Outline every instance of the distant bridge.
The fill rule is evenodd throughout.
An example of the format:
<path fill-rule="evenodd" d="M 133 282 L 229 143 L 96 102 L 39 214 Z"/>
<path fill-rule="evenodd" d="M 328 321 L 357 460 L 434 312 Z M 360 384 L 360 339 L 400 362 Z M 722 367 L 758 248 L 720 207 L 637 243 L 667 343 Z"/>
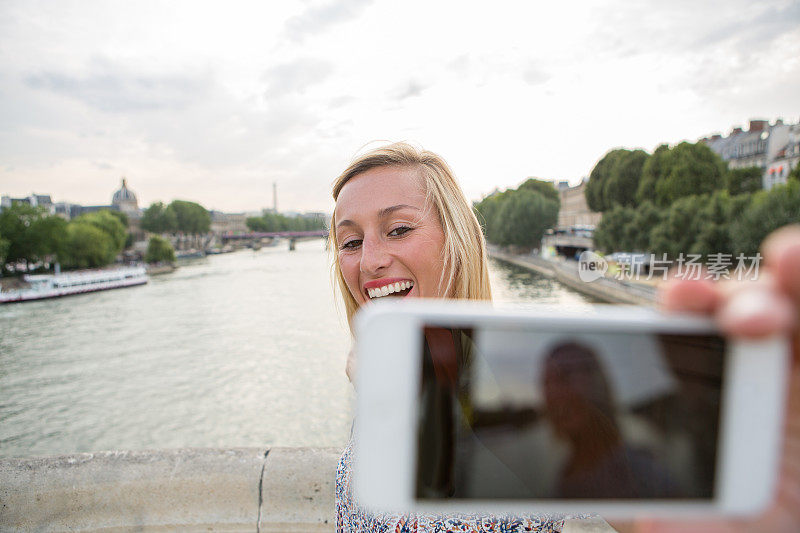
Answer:
<path fill-rule="evenodd" d="M 256 232 L 240 234 L 235 234 L 229 235 L 223 234 L 218 236 L 224 241 L 233 240 L 248 240 L 266 238 L 303 238 L 326 237 L 328 236 L 328 230 L 316 230 L 314 231 L 294 231 L 272 232 Z"/>
<path fill-rule="evenodd" d="M 224 243 L 231 241 L 249 241 L 252 243 L 256 243 L 264 239 L 284 238 L 288 240 L 289 250 L 294 250 L 296 242 L 299 241 L 317 238 L 328 238 L 328 230 L 315 230 L 313 231 L 293 231 L 271 232 L 254 232 L 242 234 L 220 235 L 217 237 Z"/>

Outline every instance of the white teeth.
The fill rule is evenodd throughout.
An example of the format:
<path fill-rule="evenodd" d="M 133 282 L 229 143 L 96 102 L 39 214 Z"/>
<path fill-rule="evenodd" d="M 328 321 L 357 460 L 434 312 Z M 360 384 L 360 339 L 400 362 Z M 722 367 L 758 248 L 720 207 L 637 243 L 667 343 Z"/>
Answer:
<path fill-rule="evenodd" d="M 372 299 L 382 297 L 393 293 L 402 291 L 413 287 L 413 282 L 407 281 L 397 282 L 388 284 L 382 287 L 367 289 L 368 296 Z"/>

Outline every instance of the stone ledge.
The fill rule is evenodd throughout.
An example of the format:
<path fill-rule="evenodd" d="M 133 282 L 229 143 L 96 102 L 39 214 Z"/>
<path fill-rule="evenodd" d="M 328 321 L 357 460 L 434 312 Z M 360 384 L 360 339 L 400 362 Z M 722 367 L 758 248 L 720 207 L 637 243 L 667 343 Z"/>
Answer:
<path fill-rule="evenodd" d="M 330 531 L 334 531 L 334 482 L 336 465 L 340 451 L 335 449 L 291 448 L 237 448 L 233 449 L 192 449 L 88 453 L 63 456 L 0 459 L 0 531 L 119 531 L 128 530 L 151 531 Z"/>

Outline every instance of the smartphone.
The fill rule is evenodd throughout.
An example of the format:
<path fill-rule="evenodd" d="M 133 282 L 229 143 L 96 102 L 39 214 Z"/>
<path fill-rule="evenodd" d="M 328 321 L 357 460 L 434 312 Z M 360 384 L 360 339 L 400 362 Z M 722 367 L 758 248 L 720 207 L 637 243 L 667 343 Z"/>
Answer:
<path fill-rule="evenodd" d="M 665 316 L 647 308 L 596 306 L 586 313 L 570 314 L 550 308 L 502 310 L 483 304 L 420 300 L 413 302 L 378 302 L 360 312 L 356 324 L 357 349 L 354 489 L 357 500 L 377 512 L 461 513 L 598 515 L 624 519 L 641 515 L 745 515 L 758 512 L 770 502 L 776 482 L 789 356 L 788 342 L 781 338 L 741 342 L 721 337 L 710 320 L 693 316 Z"/>

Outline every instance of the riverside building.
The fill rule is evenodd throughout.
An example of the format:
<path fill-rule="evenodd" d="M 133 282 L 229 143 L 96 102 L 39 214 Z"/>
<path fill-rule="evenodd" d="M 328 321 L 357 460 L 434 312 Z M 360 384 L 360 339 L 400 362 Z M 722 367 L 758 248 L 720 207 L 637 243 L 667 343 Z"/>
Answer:
<path fill-rule="evenodd" d="M 800 163 L 800 124 L 784 124 L 783 119 L 778 119 L 771 126 L 767 120 L 753 119 L 749 121 L 749 127 L 746 132 L 740 127 L 734 127 L 728 135 L 724 137 L 720 134 L 714 134 L 701 140 L 723 159 L 730 168 L 758 167 L 763 170 L 762 185 L 765 190 L 779 184 L 785 184 L 789 173 Z"/>

